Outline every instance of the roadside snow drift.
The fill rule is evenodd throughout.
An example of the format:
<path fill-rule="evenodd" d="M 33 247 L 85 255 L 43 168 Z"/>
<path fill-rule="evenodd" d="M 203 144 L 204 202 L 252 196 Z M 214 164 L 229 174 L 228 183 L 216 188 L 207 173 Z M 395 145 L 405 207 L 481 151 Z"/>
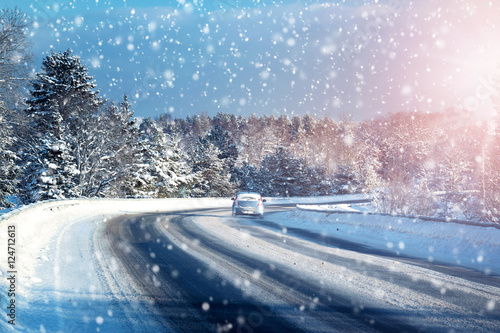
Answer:
<path fill-rule="evenodd" d="M 408 256 L 455 266 L 469 268 L 489 274 L 500 275 L 500 226 L 491 224 L 468 223 L 464 221 L 448 221 L 418 217 L 392 216 L 388 214 L 375 214 L 370 204 L 344 205 L 297 205 L 298 209 L 287 214 L 287 218 L 280 219 L 280 223 L 286 226 L 305 229 L 351 241 L 374 248 L 388 251 L 403 256 Z"/>
<path fill-rule="evenodd" d="M 154 312 L 147 308 L 148 303 L 135 288 L 133 281 L 128 281 L 126 274 L 109 274 L 119 268 L 103 238 L 105 221 L 119 215 L 153 212 L 172 212 L 180 210 L 230 206 L 230 199 L 205 199 L 105 200 L 91 199 L 43 202 L 19 209 L 4 215 L 0 221 L 0 243 L 4 249 L 0 255 L 0 306 L 3 310 L 0 331 L 57 332 L 82 331 L 113 331 L 156 332 L 168 328 L 168 323 L 161 322 L 161 316 L 154 316 Z M 7 253 L 7 243 L 12 245 Z M 120 281 L 116 281 L 116 276 L 121 276 Z"/>

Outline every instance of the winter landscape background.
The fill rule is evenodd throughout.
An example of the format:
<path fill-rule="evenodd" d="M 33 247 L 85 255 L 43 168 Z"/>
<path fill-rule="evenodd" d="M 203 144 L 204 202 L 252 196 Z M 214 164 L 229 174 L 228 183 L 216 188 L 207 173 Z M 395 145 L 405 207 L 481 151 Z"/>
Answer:
<path fill-rule="evenodd" d="M 286 44 L 287 50 L 270 47 L 244 48 L 230 42 L 231 61 L 217 48 L 212 51 L 218 58 L 199 53 L 195 60 L 181 55 L 181 48 L 165 47 L 181 64 L 169 74 L 162 69 L 152 73 L 164 75 L 165 85 L 197 90 L 223 106 L 217 113 L 207 113 L 201 106 L 196 115 L 169 110 L 146 118 L 143 110 L 135 110 L 140 94 L 125 92 L 120 83 L 121 97 L 114 100 L 101 93 L 101 86 L 91 73 L 103 69 L 93 61 L 86 63 L 71 47 L 81 50 L 82 44 L 77 42 L 84 34 L 88 51 L 104 44 L 102 38 L 89 39 L 89 24 L 75 19 L 64 26 L 65 13 L 75 13 L 80 7 L 37 3 L 29 8 L 35 20 L 18 8 L 5 8 L 1 13 L 1 130 L 0 203 L 4 207 L 52 199 L 87 197 L 207 197 L 230 196 L 240 189 L 259 191 L 268 196 L 307 196 L 352 193 L 371 194 L 378 211 L 494 222 L 498 222 L 500 199 L 500 143 L 498 133 L 500 77 L 497 72 L 498 63 L 488 62 L 490 75 L 468 99 L 455 96 L 459 85 L 454 79 L 442 85 L 454 91 L 441 100 L 439 112 L 414 100 L 417 95 L 409 85 L 395 84 L 407 97 L 404 109 L 401 103 L 389 103 L 378 84 L 373 84 L 368 95 L 363 72 L 353 71 L 363 83 L 354 85 L 360 103 L 354 103 L 354 98 L 325 90 L 320 94 L 343 103 L 322 104 L 331 106 L 332 117 L 309 104 L 325 100 L 295 91 L 295 83 L 303 86 L 308 74 L 323 71 L 323 63 L 331 61 L 334 73 L 339 59 L 362 68 L 370 64 L 374 78 L 388 50 L 373 53 L 375 43 L 391 37 L 380 30 L 376 42 L 366 30 L 359 43 L 326 43 L 324 37 L 331 34 L 332 26 L 313 25 L 314 20 L 327 20 L 318 13 L 318 8 L 336 12 L 331 22 L 349 13 L 341 22 L 357 31 L 355 20 L 360 17 L 385 29 L 393 28 L 401 35 L 404 28 L 396 23 L 411 12 L 416 19 L 406 29 L 417 37 L 429 34 L 420 23 L 443 12 L 442 8 L 414 7 L 405 3 L 365 2 L 354 5 L 300 4 L 283 3 L 249 8 L 226 6 L 209 8 L 200 3 L 186 3 L 181 1 L 163 21 L 169 23 L 170 43 L 183 40 L 193 58 L 199 45 L 190 43 L 194 37 L 177 26 L 181 19 L 197 17 L 207 21 L 206 25 L 198 24 L 200 45 L 220 45 L 235 37 L 223 29 L 222 23 L 238 24 L 240 39 L 250 35 L 249 23 L 256 16 L 281 14 L 283 21 L 271 20 L 281 33 L 269 42 Z M 475 5 L 461 1 L 461 7 L 442 15 L 472 22 L 485 19 L 480 38 L 492 35 L 498 28 L 485 14 L 499 10 L 491 1 Z M 79 23 L 87 28 L 81 34 L 73 30 L 69 48 L 55 49 L 52 43 L 40 54 L 33 54 L 33 44 L 40 29 L 49 27 L 56 34 L 57 46 L 63 46 L 58 38 Z M 231 90 L 235 85 L 253 99 L 234 97 L 221 98 L 195 86 L 202 77 L 207 89 L 217 71 L 206 69 L 216 63 Z M 270 100 L 248 103 L 263 92 L 284 103 L 280 114 L 261 112 Z M 114 18 L 118 27 L 129 26 L 140 9 L 126 8 L 131 17 L 113 16 L 109 9 L 102 25 L 114 31 L 108 23 Z M 359 120 L 360 106 L 374 99 L 383 100 L 384 107 L 367 119 Z M 122 58 L 138 66 L 140 50 L 131 32 L 128 40 L 135 55 Z M 298 80 L 276 76 L 272 59 L 278 61 L 283 71 L 303 78 Z M 415 87 L 423 85 L 428 90 L 438 89 L 439 83 L 407 78 Z M 191 76 L 192 83 L 176 80 L 191 65 L 200 69 Z M 320 85 L 340 87 L 330 70 L 330 81 L 317 81 L 309 87 L 315 91 Z M 400 64 L 418 77 L 421 67 L 405 61 Z M 487 54 L 496 47 L 486 38 L 481 52 Z M 311 47 L 322 51 L 324 58 L 306 54 Z M 147 84 L 148 89 L 162 91 L 156 79 Z M 186 99 L 186 91 L 172 92 L 171 98 Z M 151 27 L 143 39 L 148 40 L 158 31 Z M 368 52 L 376 61 L 359 63 Z M 242 79 L 259 82 L 255 87 L 238 81 Z M 341 104 L 346 112 L 340 115 L 332 111 Z M 449 33 L 449 41 L 456 45 L 458 36 Z M 288 97 L 298 110 L 287 110 Z M 254 64 L 252 71 L 246 71 L 242 62 Z M 289 84 L 286 95 L 275 90 Z M 455 71 L 474 68 L 463 63 Z M 440 59 L 452 64 L 451 59 L 440 53 Z M 58 16 L 59 28 L 49 23 Z M 41 7 L 50 14 L 44 22 Z M 429 10 L 427 17 L 418 16 L 425 8 Z M 433 48 L 438 53 L 442 37 Z M 348 45 L 355 45 L 357 49 L 346 52 Z M 249 13 L 244 20 L 235 13 Z M 395 77 L 382 75 L 388 83 Z M 295 36 L 287 39 L 283 35 L 294 32 Z M 109 72 L 108 81 L 117 79 Z M 192 105 L 198 105 L 199 99 L 193 99 Z M 150 18 L 145 13 L 139 21 Z M 127 35 L 122 31 L 115 38 Z M 432 100 L 431 93 L 423 99 Z M 159 55 L 157 59 L 171 59 Z"/>
<path fill-rule="evenodd" d="M 4 310 L 0 331 L 52 332 L 59 331 L 97 332 L 232 331 L 339 331 L 458 331 L 491 332 L 498 329 L 500 294 L 500 58 L 500 5 L 493 1 L 446 0 L 442 1 L 366 0 L 355 1 L 169 0 L 22 1 L 4 0 L 0 7 L 0 224 L 5 227 L 0 243 L 6 245 L 0 257 L 0 305 Z M 231 217 L 231 198 L 240 190 L 259 191 L 265 198 L 265 217 Z"/>

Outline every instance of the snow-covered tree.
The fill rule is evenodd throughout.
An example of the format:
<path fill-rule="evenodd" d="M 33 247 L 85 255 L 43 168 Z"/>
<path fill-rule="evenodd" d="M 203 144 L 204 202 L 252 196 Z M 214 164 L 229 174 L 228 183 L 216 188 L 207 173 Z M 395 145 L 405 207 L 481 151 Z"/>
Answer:
<path fill-rule="evenodd" d="M 491 221 L 496 223 L 500 223 L 500 131 L 498 128 L 498 121 L 500 117 L 496 117 L 498 118 L 490 120 L 486 125 L 486 141 L 483 145 L 483 157 L 481 163 L 483 168 L 482 173 L 484 174 L 482 182 L 483 184 L 483 202 L 484 200 L 483 216 L 486 220 Z"/>
<path fill-rule="evenodd" d="M 294 116 L 289 127 L 289 131 L 290 139 L 292 142 L 296 142 L 298 143 L 302 140 L 305 135 L 305 130 L 301 116 Z"/>
<path fill-rule="evenodd" d="M 16 8 L 12 9 L 0 9 L 0 207 L 8 207 L 13 204 L 9 201 L 9 196 L 17 192 L 16 188 L 20 171 L 18 164 L 20 160 L 18 147 L 19 137 L 15 131 L 21 129 L 23 112 L 22 112 L 25 89 L 28 82 L 30 66 L 32 61 L 31 46 L 25 29 L 31 24 L 25 14 Z"/>
<path fill-rule="evenodd" d="M 234 194 L 237 186 L 236 171 L 235 166 L 238 154 L 236 146 L 232 141 L 227 132 L 223 131 L 217 124 L 205 137 L 199 137 L 198 141 L 195 145 L 190 154 L 190 162 L 193 171 L 196 175 L 196 182 L 193 189 L 193 195 L 214 197 L 227 196 Z"/>
<path fill-rule="evenodd" d="M 26 33 L 26 29 L 30 26 L 30 22 L 25 14 L 16 8 L 14 9 L 0 9 L 0 100 L 3 105 L 4 111 L 18 109 L 23 103 L 24 91 L 29 77 L 30 67 L 32 62 L 31 45 L 29 38 Z"/>
<path fill-rule="evenodd" d="M 233 114 L 224 113 L 218 112 L 212 121 L 214 127 L 218 126 L 223 130 L 221 131 L 227 132 L 229 136 L 235 140 L 240 134 L 241 129 L 244 124 L 244 120 L 242 116 L 237 116 Z"/>
<path fill-rule="evenodd" d="M 240 163 L 245 163 L 248 165 L 257 165 L 261 159 L 260 155 L 263 149 L 261 145 L 263 142 L 254 133 L 262 133 L 262 125 L 259 119 L 255 114 L 251 114 L 245 121 L 240 130 L 239 149 L 239 157 L 241 161 Z"/>
<path fill-rule="evenodd" d="M 331 182 L 326 173 L 326 168 L 319 166 L 311 165 L 307 165 L 307 162 L 304 158 L 303 160 L 306 166 L 303 170 L 300 179 L 300 188 L 301 192 L 297 194 L 303 196 L 308 196 L 325 195 L 331 193 Z"/>
<path fill-rule="evenodd" d="M 259 172 L 262 183 L 262 190 L 266 195 L 273 196 L 282 196 L 287 197 L 291 196 L 310 195 L 308 189 L 315 185 L 318 179 L 310 178 L 315 173 L 307 171 L 307 165 L 304 159 L 294 157 L 289 150 L 283 147 L 279 147 L 274 154 L 268 155 L 263 159 Z"/>
<path fill-rule="evenodd" d="M 488 220 L 498 223 L 500 223 L 500 65 L 499 63 L 493 80 L 494 92 L 491 98 L 496 111 L 496 117 L 490 120 L 487 130 L 489 137 L 489 142 L 488 153 L 489 157 L 485 166 L 485 170 L 487 168 L 489 176 L 485 182 L 485 187 L 489 194 L 486 196 L 484 212 Z"/>
<path fill-rule="evenodd" d="M 256 166 L 245 161 L 241 166 L 237 168 L 237 179 L 239 183 L 239 189 L 244 191 L 248 191 L 261 192 L 262 186 L 259 180 L 259 174 L 258 169 Z"/>
<path fill-rule="evenodd" d="M 219 125 L 215 125 L 211 131 L 205 136 L 205 140 L 211 142 L 214 146 L 218 148 L 220 152 L 218 158 L 225 161 L 228 166 L 231 175 L 234 175 L 235 168 L 236 162 L 238 158 L 238 150 L 234 141 L 230 135 L 228 131 L 224 131 Z"/>
<path fill-rule="evenodd" d="M 219 158 L 221 152 L 214 144 L 207 140 L 200 138 L 199 142 L 198 142 L 191 153 L 190 160 L 193 171 L 195 174 L 195 182 L 192 195 L 197 196 L 211 197 L 228 196 L 232 194 L 234 186 L 230 181 L 231 177 L 228 161 Z"/>
<path fill-rule="evenodd" d="M 156 198 L 179 197 L 185 197 L 190 195 L 193 180 L 193 176 L 190 168 L 187 163 L 187 158 L 183 151 L 179 148 L 179 140 L 169 135 L 165 134 L 155 121 L 147 117 L 140 125 L 139 132 L 141 139 L 139 146 L 141 148 L 140 155 L 140 160 L 136 167 L 123 181 L 128 183 L 128 195 L 136 197 L 152 197 Z"/>
<path fill-rule="evenodd" d="M 19 167 L 17 165 L 19 158 L 12 148 L 14 141 L 12 126 L 6 121 L 7 117 L 6 111 L 4 105 L 0 102 L 0 208 L 9 207 L 12 205 L 8 200 L 9 196 L 16 193 L 16 187 L 18 183 L 18 178 L 20 171 Z"/>
<path fill-rule="evenodd" d="M 88 75 L 88 70 L 81 62 L 80 57 L 72 55 L 72 50 L 56 53 L 53 52 L 42 61 L 42 70 L 32 82 L 31 97 L 27 100 L 29 116 L 33 119 L 36 130 L 50 135 L 60 140 L 67 130 L 72 130 L 85 124 L 88 117 L 96 115 L 103 102 L 98 95 L 98 91 L 94 91 L 96 86 L 92 77 Z"/>
<path fill-rule="evenodd" d="M 25 148 L 25 152 L 23 168 L 24 177 L 22 180 L 22 200 L 26 202 L 33 202 L 50 199 L 61 199 L 71 197 L 78 197 L 78 193 L 73 180 L 77 175 L 74 158 L 71 154 L 66 142 L 62 140 L 59 141 L 49 140 L 42 138 Z"/>
<path fill-rule="evenodd" d="M 94 149 L 95 138 L 100 135 L 94 132 L 99 128 L 98 113 L 103 103 L 95 90 L 96 86 L 86 67 L 82 64 L 79 57 L 72 55 L 70 49 L 64 52 L 52 53 L 43 60 L 41 71 L 32 82 L 32 86 L 27 103 L 27 113 L 31 120 L 32 140 L 27 145 L 24 169 L 24 197 L 28 202 L 54 198 L 94 195 L 97 193 L 85 193 L 84 188 L 87 181 L 85 173 L 92 169 L 88 159 Z"/>
<path fill-rule="evenodd" d="M 80 145 L 76 153 L 82 163 L 79 164 L 80 170 L 78 182 L 82 196 L 92 197 L 97 196 L 125 196 L 122 181 L 135 168 L 138 158 L 139 150 L 138 145 L 139 137 L 134 117 L 126 96 L 123 101 L 117 105 L 111 102 L 106 105 L 97 116 L 91 118 L 89 125 L 94 126 L 89 130 L 78 132 Z"/>
<path fill-rule="evenodd" d="M 191 195 L 194 177 L 187 162 L 187 158 L 183 150 L 180 149 L 179 140 L 173 137 L 166 136 L 162 139 L 163 143 L 159 157 L 152 166 L 154 168 L 154 173 L 158 180 L 158 197 L 162 198 L 175 197 L 186 197 Z"/>

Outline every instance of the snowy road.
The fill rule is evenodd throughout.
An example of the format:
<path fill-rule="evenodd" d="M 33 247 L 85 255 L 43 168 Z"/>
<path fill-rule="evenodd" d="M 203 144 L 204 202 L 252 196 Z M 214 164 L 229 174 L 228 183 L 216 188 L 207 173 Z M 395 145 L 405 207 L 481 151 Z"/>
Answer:
<path fill-rule="evenodd" d="M 269 199 L 265 220 L 248 217 L 231 218 L 229 199 L 101 200 L 67 200 L 39 203 L 0 217 L 0 244 L 7 244 L 7 230 L 15 226 L 15 269 L 15 281 L 11 282 L 6 251 L 0 253 L 0 306 L 5 310 L 0 325 L 1 332 L 224 332 L 306 331 L 311 332 L 401 332 L 496 332 L 500 326 L 500 269 L 497 263 L 499 229 L 418 221 L 384 216 L 314 213 L 294 209 L 296 203 L 335 202 L 360 199 L 353 197 Z M 15 325 L 8 323 L 7 307 L 15 300 Z M 426 249 L 432 249 L 432 256 L 448 263 L 442 266 L 427 258 Z M 8 296 L 8 288 L 15 288 L 15 296 Z M 403 244 L 407 246 L 387 247 L 386 244 Z"/>
<path fill-rule="evenodd" d="M 251 218 L 231 218 L 228 209 L 204 209 L 197 211 L 120 216 L 107 223 L 106 234 L 117 262 L 112 263 L 125 269 L 109 270 L 116 275 L 127 274 L 137 283 L 137 287 L 158 324 L 171 329 L 192 332 L 222 331 L 249 332 L 369 332 L 373 331 L 394 332 L 495 332 L 500 325 L 500 282 L 498 278 L 458 268 L 446 267 L 414 259 L 407 259 L 321 235 L 297 230 L 292 233 L 280 228 L 276 222 Z M 288 208 L 281 206 L 267 209 L 277 213 Z M 124 281 L 118 275 L 114 281 Z"/>

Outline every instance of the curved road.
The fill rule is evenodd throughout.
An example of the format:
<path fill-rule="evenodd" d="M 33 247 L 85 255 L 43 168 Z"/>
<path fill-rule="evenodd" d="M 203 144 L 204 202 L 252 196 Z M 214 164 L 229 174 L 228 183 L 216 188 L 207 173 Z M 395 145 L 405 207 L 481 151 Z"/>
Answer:
<path fill-rule="evenodd" d="M 500 326 L 500 279 L 464 269 L 442 266 L 414 259 L 397 257 L 385 252 L 365 248 L 359 245 L 297 229 L 285 230 L 274 222 L 248 217 L 231 218 L 229 209 L 206 209 L 206 210 L 121 216 L 107 223 L 106 234 L 114 254 L 129 275 L 135 280 L 143 295 L 171 328 L 186 332 L 459 332 L 495 332 Z M 289 210 L 290 206 L 267 206 L 267 214 Z"/>

